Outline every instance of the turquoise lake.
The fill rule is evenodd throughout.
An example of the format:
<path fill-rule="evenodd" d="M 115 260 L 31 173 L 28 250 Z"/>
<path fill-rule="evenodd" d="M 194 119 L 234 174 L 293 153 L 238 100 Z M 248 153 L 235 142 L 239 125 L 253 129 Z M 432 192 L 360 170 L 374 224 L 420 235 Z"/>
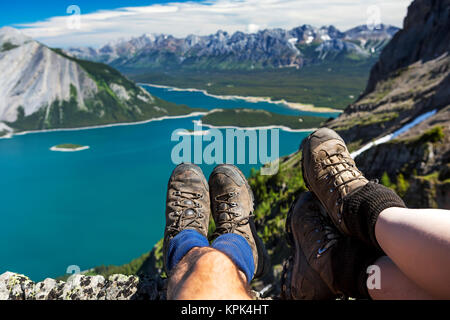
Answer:
<path fill-rule="evenodd" d="M 36 281 L 65 274 L 68 265 L 77 265 L 84 270 L 100 265 L 124 264 L 150 250 L 163 235 L 166 188 L 168 179 L 175 165 L 171 159 L 171 150 L 178 143 L 171 141 L 172 132 L 179 128 L 194 129 L 192 121 L 200 118 L 192 117 L 159 121 L 135 125 L 117 126 L 84 130 L 46 132 L 17 135 L 10 139 L 0 139 L 0 192 L 2 199 L 0 214 L 2 225 L 0 235 L 0 274 L 6 271 L 22 273 Z M 223 100 L 210 97 L 198 92 L 176 91 L 151 87 L 146 87 L 151 93 L 169 101 L 210 109 L 220 106 L 269 109 L 284 113 L 299 114 L 298 111 L 268 103 L 251 103 L 240 100 Z M 289 154 L 297 150 L 302 140 L 309 133 L 280 131 L 279 144 L 280 156 Z M 89 150 L 77 152 L 53 152 L 48 149 L 60 143 L 73 143 L 90 146 Z M 251 169 L 260 165 L 238 165 L 247 176 Z M 203 165 L 202 168 L 207 178 L 215 165 Z"/>

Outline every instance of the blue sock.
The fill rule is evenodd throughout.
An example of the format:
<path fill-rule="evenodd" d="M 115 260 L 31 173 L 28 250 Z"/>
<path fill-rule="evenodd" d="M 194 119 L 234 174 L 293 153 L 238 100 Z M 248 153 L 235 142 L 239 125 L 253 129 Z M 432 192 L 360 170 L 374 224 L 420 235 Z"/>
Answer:
<path fill-rule="evenodd" d="M 197 247 L 206 247 L 210 245 L 207 238 L 195 230 L 188 229 L 180 232 L 174 238 L 170 240 L 168 247 L 167 258 L 166 263 L 167 271 L 170 272 L 177 264 L 192 248 Z"/>
<path fill-rule="evenodd" d="M 245 238 L 237 234 L 227 233 L 220 236 L 212 243 L 211 247 L 215 248 L 228 256 L 235 264 L 246 276 L 249 284 L 253 277 L 255 269 L 254 260 L 252 250 L 250 246 Z"/>

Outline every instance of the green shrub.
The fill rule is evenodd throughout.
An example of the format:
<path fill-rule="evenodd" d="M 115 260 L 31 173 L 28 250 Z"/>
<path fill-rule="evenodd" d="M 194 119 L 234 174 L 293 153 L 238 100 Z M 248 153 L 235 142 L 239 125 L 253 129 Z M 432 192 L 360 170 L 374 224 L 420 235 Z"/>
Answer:
<path fill-rule="evenodd" d="M 422 134 L 419 140 L 424 143 L 426 142 L 430 142 L 435 143 L 443 140 L 443 139 L 445 135 L 442 126 L 436 126 L 428 130 Z"/>
<path fill-rule="evenodd" d="M 392 183 L 387 172 L 384 172 L 381 178 L 380 183 L 383 185 L 387 187 L 392 188 Z"/>
<path fill-rule="evenodd" d="M 11 50 L 17 48 L 18 46 L 13 44 L 9 42 L 4 42 L 6 43 L 3 43 L 2 49 L 0 51 L 2 52 Z"/>
<path fill-rule="evenodd" d="M 405 179 L 402 173 L 400 173 L 397 177 L 396 191 L 399 196 L 402 197 L 404 196 L 409 188 L 409 182 L 406 180 Z"/>

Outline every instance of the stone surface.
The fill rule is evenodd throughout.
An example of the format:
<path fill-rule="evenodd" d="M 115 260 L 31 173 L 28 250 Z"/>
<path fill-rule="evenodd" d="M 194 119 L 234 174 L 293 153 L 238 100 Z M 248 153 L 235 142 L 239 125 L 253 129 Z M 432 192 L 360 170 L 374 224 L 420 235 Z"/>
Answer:
<path fill-rule="evenodd" d="M 78 274 L 72 276 L 65 282 L 48 278 L 40 282 L 36 283 L 32 281 L 26 276 L 10 272 L 5 272 L 0 277 L 0 300 L 158 300 L 165 299 L 165 282 L 161 278 L 155 279 L 148 277 L 141 277 L 122 275 L 113 275 L 106 279 L 102 276 L 89 276 Z"/>

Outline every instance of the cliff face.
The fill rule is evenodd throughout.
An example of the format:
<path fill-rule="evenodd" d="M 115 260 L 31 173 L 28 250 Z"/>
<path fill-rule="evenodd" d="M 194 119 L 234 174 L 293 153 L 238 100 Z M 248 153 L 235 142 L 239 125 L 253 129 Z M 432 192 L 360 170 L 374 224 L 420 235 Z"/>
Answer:
<path fill-rule="evenodd" d="M 394 131 L 423 113 L 436 109 L 441 110 L 450 104 L 450 32 L 450 0 L 435 1 L 429 0 L 416 0 L 410 5 L 403 29 L 399 31 L 381 53 L 380 58 L 373 68 L 364 94 L 359 98 L 357 102 L 349 106 L 341 116 L 327 125 L 340 133 L 347 141 L 362 144 L 381 136 Z"/>
<path fill-rule="evenodd" d="M 435 59 L 450 50 L 450 0 L 422 0 L 413 2 L 408 9 L 408 13 L 404 21 L 404 25 L 403 30 L 400 30 L 383 50 L 378 61 L 372 69 L 367 88 L 366 89 L 366 94 L 375 90 L 376 84 L 382 80 L 385 80 L 392 72 L 412 64 L 420 60 L 424 62 Z"/>

